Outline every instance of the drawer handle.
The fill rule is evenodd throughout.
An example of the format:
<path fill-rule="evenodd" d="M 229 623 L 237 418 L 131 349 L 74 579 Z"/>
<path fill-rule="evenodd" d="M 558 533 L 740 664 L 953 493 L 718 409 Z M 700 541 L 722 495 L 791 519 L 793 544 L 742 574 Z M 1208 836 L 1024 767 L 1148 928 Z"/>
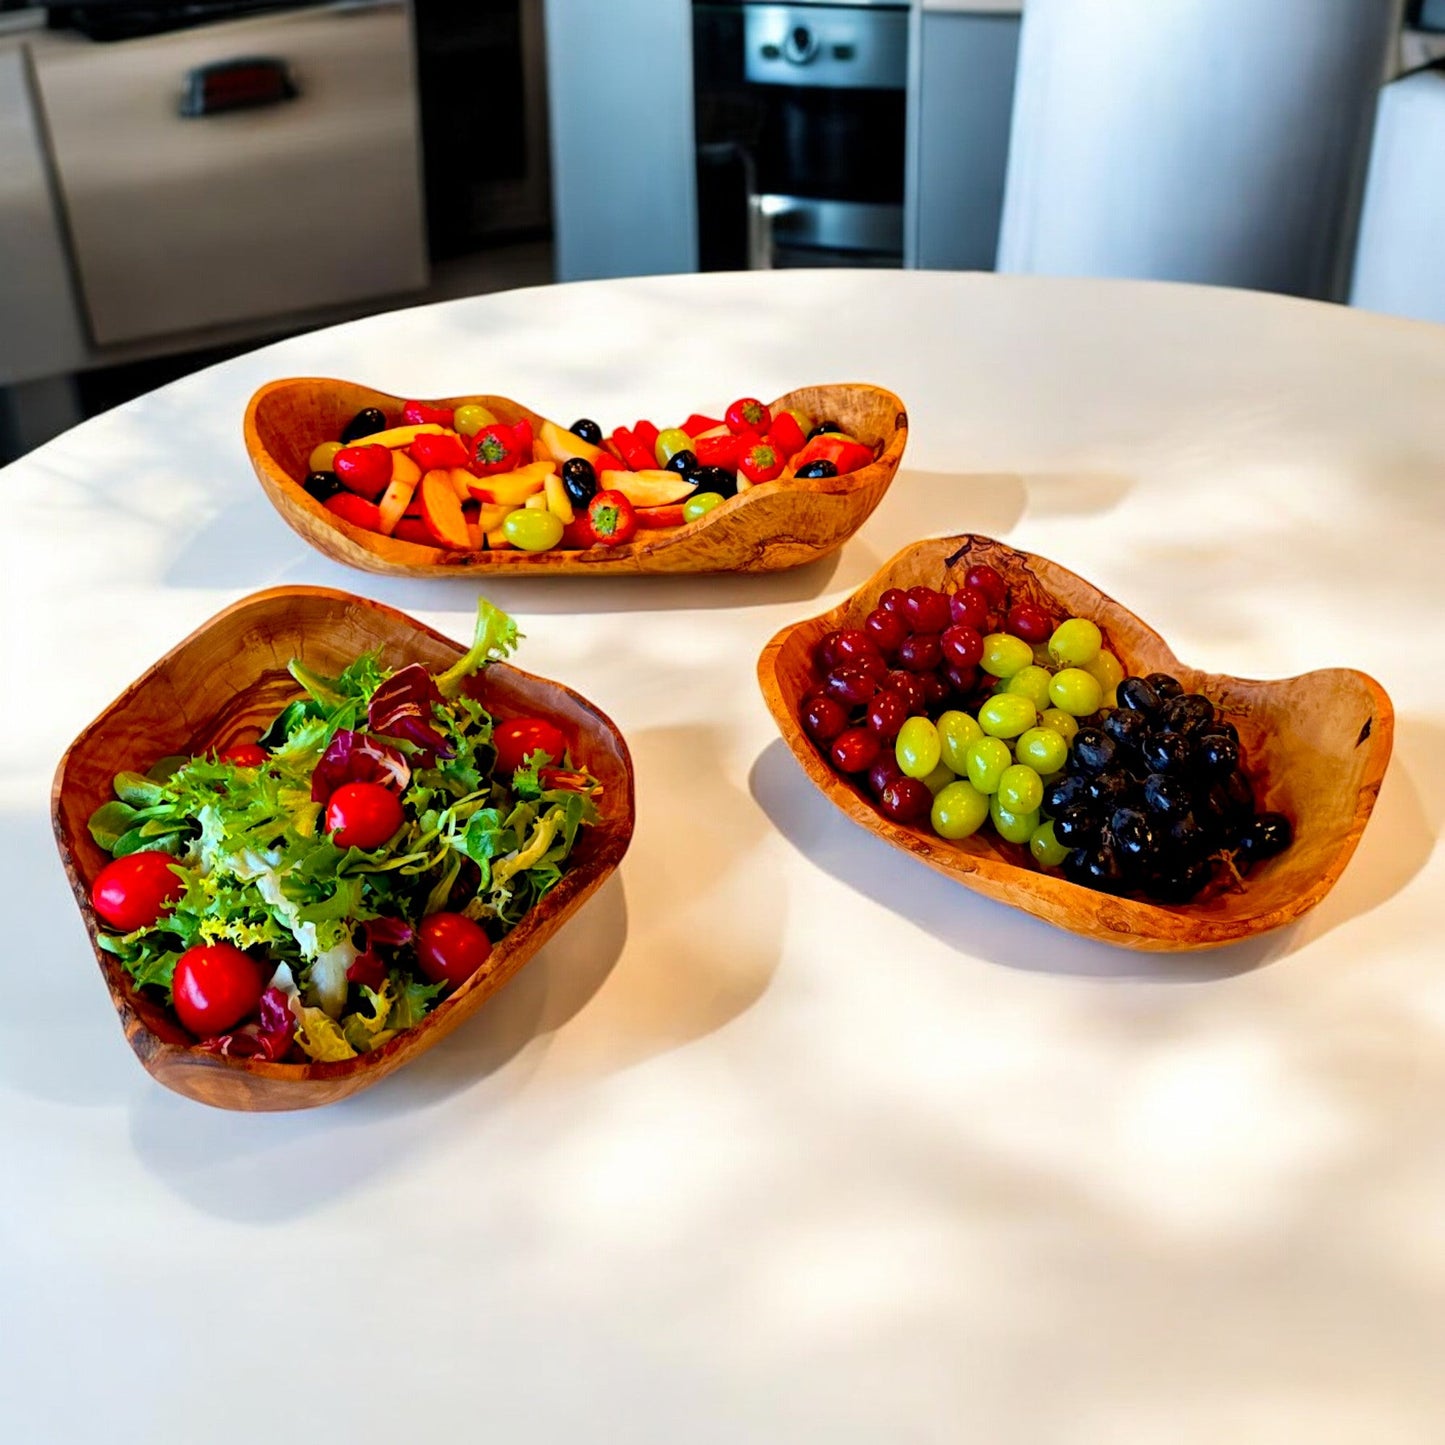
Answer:
<path fill-rule="evenodd" d="M 184 118 L 199 118 L 235 110 L 273 105 L 297 98 L 299 92 L 286 61 L 275 57 L 253 56 L 218 62 L 194 68 L 188 72 L 178 113 Z"/>

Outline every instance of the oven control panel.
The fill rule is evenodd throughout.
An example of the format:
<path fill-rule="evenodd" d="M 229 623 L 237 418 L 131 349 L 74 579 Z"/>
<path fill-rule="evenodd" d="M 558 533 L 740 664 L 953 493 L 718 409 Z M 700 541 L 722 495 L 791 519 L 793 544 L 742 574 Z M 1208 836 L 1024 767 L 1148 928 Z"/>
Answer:
<path fill-rule="evenodd" d="M 750 4 L 744 7 L 745 80 L 753 84 L 820 87 L 835 89 L 880 89 L 901 90 L 906 89 L 909 17 L 907 8 L 870 5 Z"/>

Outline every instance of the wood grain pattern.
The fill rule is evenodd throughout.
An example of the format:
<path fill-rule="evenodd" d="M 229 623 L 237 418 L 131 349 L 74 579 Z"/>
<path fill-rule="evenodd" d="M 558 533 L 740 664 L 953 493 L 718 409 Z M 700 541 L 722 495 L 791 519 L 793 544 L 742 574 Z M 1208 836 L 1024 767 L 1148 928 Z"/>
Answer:
<path fill-rule="evenodd" d="M 125 768 L 145 769 L 162 756 L 197 753 L 251 739 L 298 690 L 285 668 L 294 656 L 323 673 L 335 674 L 362 652 L 380 646 L 384 663 L 394 667 L 417 661 L 434 671 L 450 666 L 464 648 L 392 607 L 339 591 L 312 587 L 282 587 L 259 592 L 225 609 L 153 665 L 76 738 L 59 763 L 52 790 L 52 824 L 63 863 L 94 947 L 100 925 L 88 899 L 93 880 L 109 858 L 91 839 L 86 823 L 96 807 L 113 798 L 113 777 Z M 633 774 L 627 747 L 614 723 L 570 688 L 497 663 L 468 685 L 498 715 L 547 715 L 566 732 L 574 754 L 602 783 L 599 824 L 582 830 L 563 880 L 494 948 L 488 964 L 416 1026 L 357 1059 L 334 1063 L 281 1064 L 221 1058 L 199 1049 L 163 1006 L 139 993 L 115 958 L 95 947 L 95 955 L 128 1040 L 146 1069 L 167 1087 L 204 1103 L 235 1110 L 289 1110 L 333 1102 L 378 1081 L 446 1036 L 519 970 L 614 871 L 629 845 L 634 821 Z"/>
<path fill-rule="evenodd" d="M 244 418 L 244 443 L 265 494 L 290 526 L 319 551 L 349 565 L 386 575 L 468 577 L 499 570 L 511 575 L 628 574 L 776 571 L 801 565 L 834 551 L 862 525 L 881 499 L 899 468 L 909 428 L 902 403 L 892 393 L 864 384 L 801 387 L 772 403 L 774 407 L 796 406 L 811 416 L 835 420 L 860 440 L 880 448 L 876 462 L 841 477 L 760 484 L 724 502 L 696 523 L 670 530 L 644 531 L 624 546 L 528 553 L 515 550 L 464 552 L 422 546 L 373 533 L 343 521 L 309 496 L 302 487 L 310 451 L 318 442 L 335 439 L 357 410 L 374 405 L 399 424 L 404 400 L 350 382 L 321 378 L 292 378 L 266 384 L 251 399 Z M 509 425 L 526 416 L 536 428 L 543 419 L 530 409 L 504 397 L 479 395 L 441 399 L 443 407 L 479 402 Z"/>
<path fill-rule="evenodd" d="M 984 537 L 966 535 L 920 542 L 899 553 L 847 600 L 824 615 L 784 629 L 764 649 L 757 664 L 760 685 L 782 735 L 815 785 L 852 820 L 965 886 L 1081 936 L 1134 949 L 1168 951 L 1213 948 L 1272 930 L 1296 920 L 1324 897 L 1343 871 L 1368 821 L 1391 753 L 1394 709 L 1380 685 L 1360 671 L 1333 668 L 1273 682 L 1204 673 L 1180 662 L 1157 633 L 1123 606 L 1059 565 Z M 1239 729 L 1243 755 L 1262 809 L 1283 811 L 1295 823 L 1296 839 L 1287 851 L 1254 870 L 1242 888 L 1218 891 L 1186 906 L 1171 907 L 1104 895 L 1035 869 L 1025 849 L 1005 843 L 989 828 L 959 843 L 885 820 L 860 789 L 835 772 L 800 728 L 798 712 L 801 695 L 817 676 L 810 659 L 817 640 L 835 628 L 859 626 L 885 589 L 921 584 L 952 589 L 975 562 L 989 562 L 1004 575 L 1016 597 L 1095 620 L 1130 675 L 1159 670 L 1175 674 L 1187 689 L 1206 693 Z"/>

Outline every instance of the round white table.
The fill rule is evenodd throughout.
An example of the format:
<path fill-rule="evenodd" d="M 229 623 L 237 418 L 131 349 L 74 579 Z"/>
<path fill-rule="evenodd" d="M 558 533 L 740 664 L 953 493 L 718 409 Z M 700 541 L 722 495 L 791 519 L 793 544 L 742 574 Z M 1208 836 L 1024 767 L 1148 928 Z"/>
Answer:
<path fill-rule="evenodd" d="M 1163 286 L 868 271 L 638 279 L 522 291 L 383 316 L 299 337 L 203 372 L 88 422 L 3 473 L 5 990 L 0 1015 L 0 1438 L 17 1442 L 489 1441 L 816 1442 L 1438 1442 L 1445 1427 L 1445 953 L 1440 940 L 1445 739 L 1445 330 L 1269 296 Z M 167 1093 L 129 1054 L 48 836 L 49 777 L 68 740 L 155 657 L 225 604 L 268 584 L 317 583 L 373 594 L 463 638 L 475 603 L 471 586 L 355 574 L 309 550 L 266 505 L 240 445 L 241 409 L 258 383 L 285 374 L 348 376 L 403 395 L 503 392 L 559 419 L 667 420 L 812 381 L 873 380 L 905 398 L 913 427 L 902 470 L 874 517 L 834 559 L 772 577 L 498 580 L 489 591 L 527 633 L 518 662 L 594 698 L 627 732 L 637 769 L 638 829 L 618 878 L 468 1026 L 391 1079 L 344 1104 L 297 1115 L 226 1115 Z M 1079 571 L 1154 623 L 1184 658 L 1211 669 L 1267 677 L 1344 663 L 1375 674 L 1399 710 L 1395 757 L 1359 852 L 1331 896 L 1293 929 L 1219 953 L 1161 958 L 1093 946 L 965 891 L 853 827 L 815 792 L 777 738 L 753 679 L 756 653 L 779 626 L 830 606 L 912 539 L 965 529 L 1003 536 Z"/>

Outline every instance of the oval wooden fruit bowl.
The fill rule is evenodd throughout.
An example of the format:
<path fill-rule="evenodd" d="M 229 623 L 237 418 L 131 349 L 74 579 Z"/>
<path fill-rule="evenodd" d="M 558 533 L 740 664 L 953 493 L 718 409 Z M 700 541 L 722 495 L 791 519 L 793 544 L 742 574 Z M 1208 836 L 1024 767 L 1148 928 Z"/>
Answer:
<path fill-rule="evenodd" d="M 333 1102 L 378 1081 L 442 1039 L 515 974 L 612 873 L 628 847 L 634 820 L 632 768 L 627 748 L 614 723 L 571 689 L 502 664 L 492 664 L 468 688 L 499 715 L 544 714 L 564 728 L 575 754 L 602 783 L 599 824 L 582 830 L 562 881 L 494 948 L 488 964 L 422 1020 L 373 1051 L 344 1062 L 291 1064 L 224 1058 L 201 1050 L 161 1004 L 137 991 L 123 966 L 95 945 L 99 923 L 89 901 L 91 884 L 109 858 L 91 839 L 86 823 L 96 807 L 113 798 L 113 777 L 129 767 L 143 770 L 162 756 L 197 753 L 251 739 L 299 689 L 285 669 L 294 656 L 323 673 L 336 673 L 363 651 L 381 647 L 383 661 L 394 667 L 417 661 L 434 671 L 449 666 L 464 650 L 456 643 L 395 609 L 338 590 L 286 586 L 259 592 L 222 611 L 154 664 L 77 737 L 59 763 L 52 790 L 52 821 L 59 850 L 111 997 L 131 1046 L 147 1070 L 165 1086 L 203 1103 L 235 1110 L 289 1110 Z"/>
<path fill-rule="evenodd" d="M 1270 931 L 1297 919 L 1325 896 L 1348 863 L 1369 817 L 1392 749 L 1393 707 L 1383 689 L 1366 674 L 1346 669 L 1322 670 L 1279 681 L 1257 681 L 1204 673 L 1179 662 L 1159 635 L 1113 599 L 1053 562 L 974 534 L 920 542 L 900 552 L 844 603 L 819 617 L 785 628 L 766 646 L 758 662 L 759 684 L 784 738 L 818 788 L 852 820 L 968 887 L 1087 938 L 1141 950 L 1180 951 L 1217 947 Z M 1033 600 L 1096 621 L 1130 675 L 1161 671 L 1176 675 L 1187 690 L 1204 691 L 1235 723 L 1261 809 L 1283 811 L 1295 823 L 1296 841 L 1283 853 L 1252 871 L 1243 887 L 1175 908 L 1106 895 L 1034 868 L 1026 849 L 1005 843 L 989 827 L 962 842 L 948 842 L 925 828 L 903 827 L 884 818 L 860 789 L 835 772 L 802 730 L 798 716 L 800 697 L 816 677 L 810 660 L 817 640 L 835 628 L 859 626 L 886 588 L 923 584 L 937 588 L 960 586 L 969 564 L 988 562 L 1002 573 L 1017 600 Z"/>
<path fill-rule="evenodd" d="M 724 502 L 697 522 L 679 528 L 639 533 L 635 540 L 622 546 L 529 553 L 517 550 L 452 551 L 409 543 L 358 528 L 327 510 L 303 489 L 309 453 L 319 442 L 337 438 L 344 425 L 363 407 L 380 407 L 392 424 L 399 424 L 404 400 L 351 382 L 319 378 L 278 379 L 260 388 L 248 403 L 244 424 L 245 445 L 262 488 L 285 521 L 316 549 L 346 564 L 377 573 L 405 576 L 460 576 L 500 570 L 512 575 L 767 572 L 799 566 L 834 551 L 860 527 L 882 498 L 898 468 L 907 438 L 907 417 L 901 401 L 890 392 L 861 383 L 799 388 L 774 402 L 773 407 L 798 407 L 811 416 L 833 420 L 879 451 L 873 464 L 840 477 L 762 483 Z M 536 428 L 544 418 L 509 398 L 481 395 L 442 399 L 441 406 L 480 403 L 509 425 L 526 417 Z"/>

